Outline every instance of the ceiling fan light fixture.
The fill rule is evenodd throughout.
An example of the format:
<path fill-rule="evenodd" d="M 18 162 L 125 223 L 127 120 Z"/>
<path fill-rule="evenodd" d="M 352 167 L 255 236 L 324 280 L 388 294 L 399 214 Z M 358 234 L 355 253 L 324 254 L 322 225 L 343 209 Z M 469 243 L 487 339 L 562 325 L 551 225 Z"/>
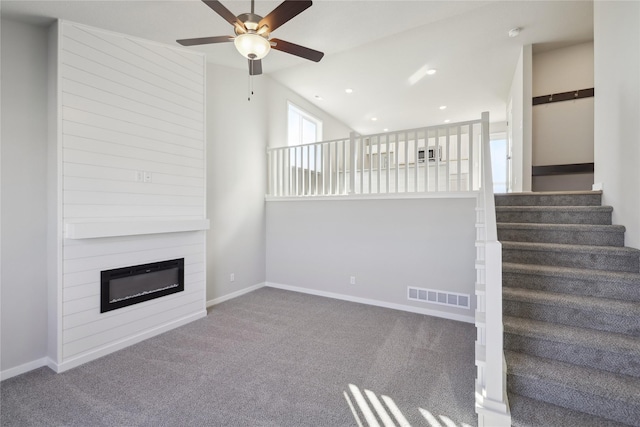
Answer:
<path fill-rule="evenodd" d="M 236 48 L 241 55 L 248 59 L 255 60 L 259 60 L 265 57 L 269 53 L 271 46 L 268 40 L 263 36 L 253 33 L 247 33 L 245 34 L 241 34 L 235 37 L 234 42 Z"/>

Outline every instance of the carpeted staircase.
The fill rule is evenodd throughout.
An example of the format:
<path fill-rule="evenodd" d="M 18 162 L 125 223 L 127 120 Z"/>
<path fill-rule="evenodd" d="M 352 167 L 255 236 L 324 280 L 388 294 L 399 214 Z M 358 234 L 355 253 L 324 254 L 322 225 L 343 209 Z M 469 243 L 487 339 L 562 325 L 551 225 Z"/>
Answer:
<path fill-rule="evenodd" d="M 601 206 L 601 192 L 564 192 L 560 193 L 529 193 L 496 195 L 496 211 L 498 236 L 503 248 L 503 309 L 505 354 L 508 368 L 507 385 L 513 425 L 538 427 L 571 426 L 640 426 L 640 250 L 624 247 L 624 226 L 611 225 L 612 207 Z"/>

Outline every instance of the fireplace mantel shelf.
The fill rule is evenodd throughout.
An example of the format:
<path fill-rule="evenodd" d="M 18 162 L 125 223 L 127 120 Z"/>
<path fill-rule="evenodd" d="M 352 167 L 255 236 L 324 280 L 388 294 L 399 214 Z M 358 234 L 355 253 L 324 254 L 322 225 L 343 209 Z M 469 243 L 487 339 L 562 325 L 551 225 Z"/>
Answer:
<path fill-rule="evenodd" d="M 194 231 L 208 230 L 211 222 L 207 219 L 190 219 L 188 220 L 138 220 L 116 221 L 74 222 L 65 223 L 64 234 L 64 239 L 86 239 L 136 235 L 168 233 Z"/>

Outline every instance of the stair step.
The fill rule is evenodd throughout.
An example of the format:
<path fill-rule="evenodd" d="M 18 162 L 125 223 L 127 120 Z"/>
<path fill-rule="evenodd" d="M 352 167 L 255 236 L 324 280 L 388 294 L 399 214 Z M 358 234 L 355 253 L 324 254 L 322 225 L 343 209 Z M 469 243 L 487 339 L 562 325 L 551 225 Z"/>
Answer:
<path fill-rule="evenodd" d="M 609 206 L 498 206 L 496 209 L 496 220 L 500 223 L 534 223 L 557 224 L 579 224 L 612 225 L 611 215 L 613 208 Z"/>
<path fill-rule="evenodd" d="M 568 191 L 566 192 L 538 192 L 498 194 L 495 195 L 495 205 L 498 206 L 601 206 L 602 191 Z"/>
<path fill-rule="evenodd" d="M 521 264 L 504 262 L 502 270 L 503 286 L 551 292 L 640 302 L 640 273 L 616 272 L 536 265 L 532 264 Z"/>
<path fill-rule="evenodd" d="M 526 289 L 504 287 L 503 292 L 503 316 L 519 317 L 577 327 L 606 331 L 640 337 L 640 304 L 633 302 L 591 297 L 535 291 Z"/>
<path fill-rule="evenodd" d="M 624 246 L 624 239 L 625 227 L 620 225 L 562 224 L 527 223 L 497 223 L 498 241 L 505 241 L 535 242 L 544 243 L 575 244 L 583 245 L 606 246 L 616 246 L 620 247 Z"/>
<path fill-rule="evenodd" d="M 628 427 L 628 424 L 621 423 L 581 412 L 572 410 L 538 400 L 512 393 L 509 393 L 509 403 L 512 419 L 512 427 L 546 427 L 557 426 L 602 427 Z"/>
<path fill-rule="evenodd" d="M 571 245 L 548 243 L 511 242 L 502 242 L 502 254 L 504 262 L 526 264 L 535 264 L 551 266 L 580 268 L 613 271 L 632 272 L 636 273 L 640 272 L 640 250 L 626 247 L 593 246 L 583 245 Z"/>
<path fill-rule="evenodd" d="M 557 361 L 531 356 L 516 352 L 506 351 L 505 355 L 508 368 L 508 392 L 540 400 L 573 410 L 583 412 L 630 425 L 637 425 L 640 418 L 640 381 L 636 378 L 579 366 Z"/>
<path fill-rule="evenodd" d="M 529 319 L 504 316 L 505 349 L 527 354 L 607 371 L 623 375 L 628 375 L 640 378 L 640 340 L 630 336 L 537 321 Z"/>

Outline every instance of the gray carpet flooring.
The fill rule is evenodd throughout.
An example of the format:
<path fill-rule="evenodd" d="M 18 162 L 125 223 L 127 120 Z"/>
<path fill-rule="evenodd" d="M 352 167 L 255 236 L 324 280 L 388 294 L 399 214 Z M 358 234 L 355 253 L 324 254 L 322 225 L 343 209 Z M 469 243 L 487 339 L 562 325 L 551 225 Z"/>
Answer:
<path fill-rule="evenodd" d="M 205 318 L 60 374 L 41 368 L 1 382 L 1 426 L 347 426 L 387 424 L 440 427 L 474 427 L 478 421 L 474 412 L 474 351 L 475 329 L 473 325 L 426 316 L 269 288 L 263 288 L 213 307 Z"/>

